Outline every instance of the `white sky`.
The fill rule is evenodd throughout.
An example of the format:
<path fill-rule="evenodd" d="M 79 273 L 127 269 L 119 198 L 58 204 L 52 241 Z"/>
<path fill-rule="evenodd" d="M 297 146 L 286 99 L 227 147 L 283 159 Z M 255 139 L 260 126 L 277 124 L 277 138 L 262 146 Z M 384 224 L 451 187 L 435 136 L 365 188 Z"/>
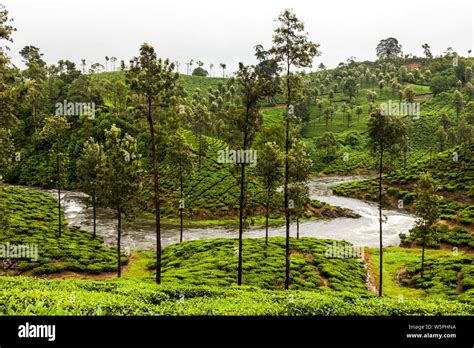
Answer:
<path fill-rule="evenodd" d="M 144 42 L 153 44 L 159 56 L 181 61 L 180 71 L 185 72 L 185 61 L 191 59 L 204 61 L 208 70 L 209 63 L 215 63 L 215 74 L 220 74 L 218 66 L 221 62 L 226 63 L 230 71 L 234 71 L 239 61 L 254 63 L 254 46 L 260 43 L 269 48 L 276 17 L 284 8 L 293 8 L 298 16 L 305 24 L 311 40 L 320 44 L 321 56 L 315 59 L 315 66 L 321 62 L 330 68 L 354 55 L 358 60 L 375 59 L 375 47 L 381 39 L 391 36 L 396 37 L 403 46 L 404 53 L 422 54 L 421 44 L 427 42 L 434 54 L 441 54 L 449 46 L 462 55 L 467 57 L 467 51 L 473 47 L 473 19 L 474 1 L 466 0 L 283 0 L 131 0 L 0 0 L 7 8 L 18 31 L 14 33 L 14 43 L 9 45 L 14 62 L 20 66 L 19 50 L 26 45 L 33 45 L 40 48 L 49 64 L 55 63 L 60 59 L 69 59 L 79 64 L 81 58 L 85 58 L 88 64 L 99 62 L 105 66 L 105 56 L 113 56 L 126 61 L 138 54 L 139 46 Z"/>

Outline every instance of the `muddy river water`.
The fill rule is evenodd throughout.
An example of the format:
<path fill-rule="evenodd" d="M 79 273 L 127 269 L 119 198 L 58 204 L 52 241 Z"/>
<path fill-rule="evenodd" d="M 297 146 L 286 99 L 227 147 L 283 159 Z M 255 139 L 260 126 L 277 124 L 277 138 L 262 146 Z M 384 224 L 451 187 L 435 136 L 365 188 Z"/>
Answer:
<path fill-rule="evenodd" d="M 359 179 L 364 177 L 351 176 L 313 177 L 309 183 L 311 198 L 354 211 L 359 214 L 360 218 L 338 218 L 327 220 L 305 221 L 300 223 L 300 236 L 346 240 L 358 246 L 377 247 L 379 242 L 379 232 L 378 209 L 376 204 L 356 199 L 334 196 L 330 187 L 338 183 Z M 93 231 L 92 217 L 92 208 L 88 208 L 86 204 L 87 197 L 84 193 L 72 191 L 63 191 L 61 197 L 63 210 L 69 225 L 76 225 L 85 230 Z M 155 233 L 154 220 L 138 219 L 133 222 L 124 229 L 122 240 L 122 248 L 136 250 L 150 250 L 155 248 Z M 398 235 L 402 232 L 406 233 L 413 227 L 415 219 L 413 215 L 393 210 L 384 210 L 385 221 L 383 225 L 383 246 L 398 245 L 400 241 Z M 238 226 L 210 226 L 208 227 L 185 227 L 184 234 L 184 240 L 194 240 L 216 238 L 238 238 Z M 115 212 L 109 209 L 98 208 L 97 213 L 97 233 L 103 237 L 107 245 L 111 246 L 116 245 L 116 219 Z M 179 226 L 164 223 L 162 227 L 162 242 L 164 246 L 179 242 Z M 256 238 L 265 236 L 265 227 L 251 227 L 244 232 L 244 238 Z M 285 230 L 284 225 L 269 227 L 269 236 L 285 236 Z M 35 190 L 48 193 L 56 197 L 56 191 L 31 188 Z M 296 224 L 291 224 L 291 235 L 296 236 Z"/>

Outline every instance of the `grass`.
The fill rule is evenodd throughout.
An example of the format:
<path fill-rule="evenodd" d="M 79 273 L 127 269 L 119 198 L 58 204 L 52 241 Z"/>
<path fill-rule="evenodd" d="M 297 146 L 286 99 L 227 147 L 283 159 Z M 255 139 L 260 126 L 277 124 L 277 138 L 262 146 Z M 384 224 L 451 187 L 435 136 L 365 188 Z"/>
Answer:
<path fill-rule="evenodd" d="M 474 285 L 474 270 L 472 264 L 474 258 L 470 255 L 460 252 L 454 252 L 448 249 L 440 250 L 425 249 L 425 269 L 424 278 L 421 278 L 421 248 L 413 248 L 389 247 L 384 249 L 383 258 L 383 294 L 390 297 L 416 298 L 437 297 L 456 299 L 473 303 Z M 376 284 L 378 284 L 380 272 L 379 267 L 379 254 L 378 249 L 368 249 L 371 256 L 371 261 L 375 276 Z"/>

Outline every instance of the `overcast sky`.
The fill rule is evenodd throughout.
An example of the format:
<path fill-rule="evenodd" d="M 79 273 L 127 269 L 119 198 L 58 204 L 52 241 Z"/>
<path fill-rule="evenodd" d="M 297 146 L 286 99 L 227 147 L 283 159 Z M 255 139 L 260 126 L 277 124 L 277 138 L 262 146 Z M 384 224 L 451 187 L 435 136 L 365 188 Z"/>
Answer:
<path fill-rule="evenodd" d="M 270 46 L 276 17 L 284 8 L 293 8 L 298 16 L 305 24 L 311 40 L 320 44 L 321 56 L 315 59 L 315 66 L 321 62 L 330 68 L 354 55 L 359 60 L 375 60 L 375 47 L 381 39 L 392 36 L 397 38 L 402 45 L 404 53 L 422 54 L 421 44 L 428 43 L 435 55 L 444 52 L 450 46 L 464 57 L 473 45 L 473 18 L 474 0 L 255 0 L 130 0 L 0 0 L 7 8 L 17 30 L 14 34 L 14 43 L 10 44 L 12 57 L 16 65 L 22 62 L 17 52 L 26 45 L 33 45 L 40 48 L 46 61 L 51 64 L 61 59 L 68 59 L 79 63 L 81 58 L 85 58 L 88 64 L 98 62 L 105 64 L 105 56 L 113 56 L 126 61 L 137 54 L 140 45 L 144 42 L 153 44 L 159 56 L 181 61 L 181 73 L 185 70 L 184 62 L 190 59 L 198 60 L 218 66 L 221 62 L 226 63 L 230 71 L 235 70 L 239 61 L 254 63 L 254 45 L 261 43 L 266 47 Z"/>

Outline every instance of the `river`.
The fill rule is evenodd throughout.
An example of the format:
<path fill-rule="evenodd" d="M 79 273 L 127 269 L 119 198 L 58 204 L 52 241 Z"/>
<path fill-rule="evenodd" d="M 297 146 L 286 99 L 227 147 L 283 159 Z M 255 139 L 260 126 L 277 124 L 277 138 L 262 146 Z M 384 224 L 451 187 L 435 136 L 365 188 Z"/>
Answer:
<path fill-rule="evenodd" d="M 349 209 L 359 214 L 361 218 L 341 218 L 300 222 L 300 237 L 308 237 L 325 238 L 348 241 L 358 246 L 378 247 L 379 237 L 378 207 L 374 203 L 333 195 L 331 187 L 338 183 L 364 178 L 356 176 L 333 176 L 331 177 L 316 177 L 311 179 L 309 183 L 311 198 L 337 206 Z M 69 225 L 76 225 L 87 231 L 93 231 L 92 214 L 92 209 L 86 206 L 86 194 L 73 191 L 62 191 L 61 196 L 62 206 Z M 124 228 L 122 239 L 122 248 L 132 250 L 153 250 L 156 242 L 154 220 L 138 219 Z M 398 234 L 402 232 L 406 233 L 413 227 L 415 219 L 412 215 L 394 210 L 382 210 L 386 220 L 383 224 L 383 246 L 398 245 L 400 241 Z M 238 238 L 238 226 L 227 227 L 223 226 L 213 226 L 209 227 L 184 227 L 184 241 L 214 238 Z M 97 233 L 103 237 L 107 245 L 111 246 L 116 245 L 116 219 L 114 210 L 99 208 L 97 212 Z M 179 226 L 164 223 L 162 227 L 162 242 L 164 246 L 179 242 Z M 245 238 L 256 238 L 265 236 L 265 227 L 251 227 L 243 233 Z M 269 236 L 285 236 L 285 225 L 269 227 Z M 57 197 L 56 191 L 30 188 L 41 192 L 45 192 Z M 296 224 L 291 224 L 291 236 L 296 236 Z"/>

